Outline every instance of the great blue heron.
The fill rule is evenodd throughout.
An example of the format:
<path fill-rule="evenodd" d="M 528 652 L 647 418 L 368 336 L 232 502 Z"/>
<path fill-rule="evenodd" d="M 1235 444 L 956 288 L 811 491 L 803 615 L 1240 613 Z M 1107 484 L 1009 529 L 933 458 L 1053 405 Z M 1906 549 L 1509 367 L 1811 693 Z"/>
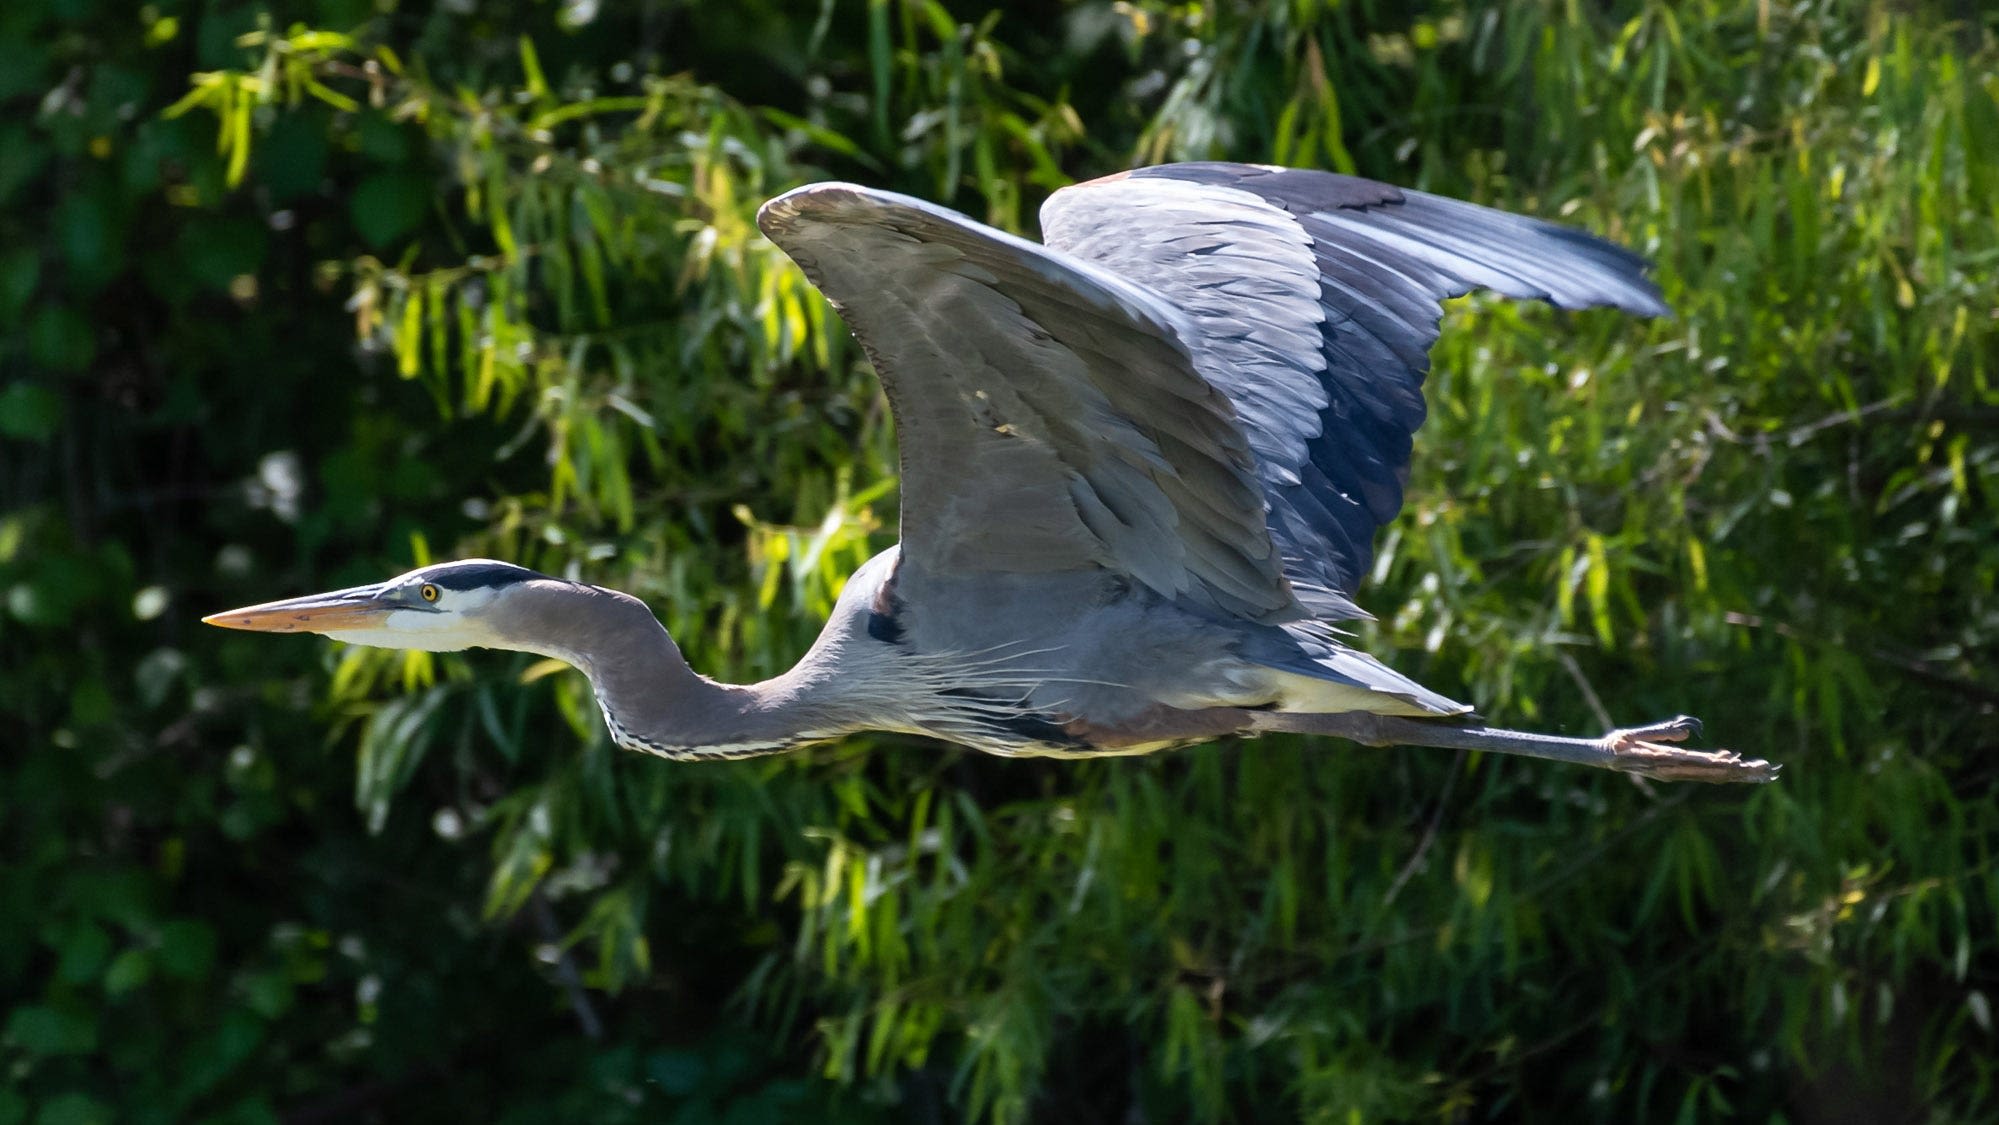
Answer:
<path fill-rule="evenodd" d="M 1337 624 L 1365 616 L 1350 598 L 1369 567 L 1374 531 L 1398 512 L 1442 300 L 1481 288 L 1570 308 L 1611 306 L 1647 316 L 1667 313 L 1638 255 L 1576 230 L 1351 176 L 1220 162 L 1150 167 L 1057 191 L 1042 208 L 1043 246 L 914 198 L 835 182 L 799 188 L 764 205 L 757 222 L 838 309 L 875 365 L 899 428 L 903 540 L 852 574 L 816 644 L 790 672 L 751 686 L 724 685 L 694 673 L 648 607 L 629 595 L 482 559 L 427 566 L 383 583 L 216 614 L 208 623 L 247 630 L 320 633 L 355 644 L 434 651 L 484 647 L 546 654 L 585 672 L 618 745 L 674 759 L 745 758 L 871 729 L 923 734 L 1007 756 L 1138 754 L 1226 735 L 1281 731 L 1336 735 L 1370 745 L 1425 745 L 1552 758 L 1670 779 L 1762 782 L 1776 773 L 1768 762 L 1674 746 L 1699 729 L 1687 716 L 1586 739 L 1501 730 L 1346 644 Z"/>

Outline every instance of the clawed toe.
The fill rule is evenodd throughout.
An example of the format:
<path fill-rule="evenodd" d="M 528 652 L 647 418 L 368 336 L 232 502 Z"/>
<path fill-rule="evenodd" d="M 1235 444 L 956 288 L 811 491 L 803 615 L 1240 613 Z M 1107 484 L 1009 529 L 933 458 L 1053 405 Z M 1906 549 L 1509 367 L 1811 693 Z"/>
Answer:
<path fill-rule="evenodd" d="M 1671 719 L 1639 727 L 1616 730 L 1606 736 L 1613 750 L 1620 751 L 1626 747 L 1648 742 L 1680 742 L 1700 733 L 1704 727 L 1698 718 L 1687 715 L 1682 715 Z"/>
<path fill-rule="evenodd" d="M 1775 779 L 1780 767 L 1762 759 L 1747 759 L 1730 750 L 1699 751 L 1664 744 L 1684 741 L 1701 730 L 1700 720 L 1684 715 L 1660 723 L 1613 731 L 1604 737 L 1603 744 L 1615 757 L 1613 768 L 1657 779 L 1714 782 L 1766 782 Z"/>

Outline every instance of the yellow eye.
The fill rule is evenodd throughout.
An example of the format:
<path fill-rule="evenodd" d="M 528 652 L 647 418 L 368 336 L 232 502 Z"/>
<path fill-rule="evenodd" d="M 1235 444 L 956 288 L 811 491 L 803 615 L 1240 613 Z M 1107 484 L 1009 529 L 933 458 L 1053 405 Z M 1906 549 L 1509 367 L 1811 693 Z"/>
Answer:
<path fill-rule="evenodd" d="M 422 599 L 427 602 L 436 602 L 439 596 L 439 590 L 435 585 L 427 583 L 421 586 L 419 590 L 419 594 Z"/>

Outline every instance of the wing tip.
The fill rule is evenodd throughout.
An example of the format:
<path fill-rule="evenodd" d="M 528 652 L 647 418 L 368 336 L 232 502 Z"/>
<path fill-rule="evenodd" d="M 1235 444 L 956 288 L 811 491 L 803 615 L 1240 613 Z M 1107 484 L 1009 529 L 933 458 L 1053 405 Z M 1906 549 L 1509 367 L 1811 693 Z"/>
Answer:
<path fill-rule="evenodd" d="M 1562 244 L 1580 257 L 1595 264 L 1608 275 L 1607 280 L 1579 299 L 1541 297 L 1557 307 L 1568 309 L 1611 307 L 1632 315 L 1671 320 L 1675 316 L 1653 275 L 1657 263 L 1636 250 L 1588 230 L 1537 218 L 1529 221 L 1540 236 Z"/>
<path fill-rule="evenodd" d="M 1670 321 L 1677 319 L 1674 309 L 1666 302 L 1658 285 L 1646 277 L 1636 274 L 1618 278 L 1615 286 L 1599 286 L 1586 293 L 1557 295 L 1539 294 L 1533 298 L 1567 311 L 1608 308 L 1633 316 Z"/>
<path fill-rule="evenodd" d="M 1628 314 L 1671 322 L 1677 319 L 1675 312 L 1664 299 L 1657 286 L 1648 280 L 1640 290 L 1638 300 L 1618 301 L 1613 306 Z"/>
<path fill-rule="evenodd" d="M 1550 296 L 1539 298 L 1556 307 L 1569 310 L 1609 308 L 1634 316 L 1671 321 L 1677 319 L 1674 311 L 1664 298 L 1659 286 L 1648 277 L 1636 273 L 1618 277 L 1615 285 L 1597 287 L 1580 296 L 1568 295 L 1558 298 Z"/>

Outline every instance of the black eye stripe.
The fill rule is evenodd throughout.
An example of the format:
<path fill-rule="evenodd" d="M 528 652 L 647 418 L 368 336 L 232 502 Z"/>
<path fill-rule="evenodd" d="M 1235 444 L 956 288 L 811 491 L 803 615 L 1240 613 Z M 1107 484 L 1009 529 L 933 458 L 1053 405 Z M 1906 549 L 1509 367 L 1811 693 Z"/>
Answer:
<path fill-rule="evenodd" d="M 496 588 L 543 577 L 537 573 L 511 564 L 485 561 L 468 561 L 428 568 L 422 573 L 423 580 L 437 586 L 442 590 L 459 591 Z"/>

